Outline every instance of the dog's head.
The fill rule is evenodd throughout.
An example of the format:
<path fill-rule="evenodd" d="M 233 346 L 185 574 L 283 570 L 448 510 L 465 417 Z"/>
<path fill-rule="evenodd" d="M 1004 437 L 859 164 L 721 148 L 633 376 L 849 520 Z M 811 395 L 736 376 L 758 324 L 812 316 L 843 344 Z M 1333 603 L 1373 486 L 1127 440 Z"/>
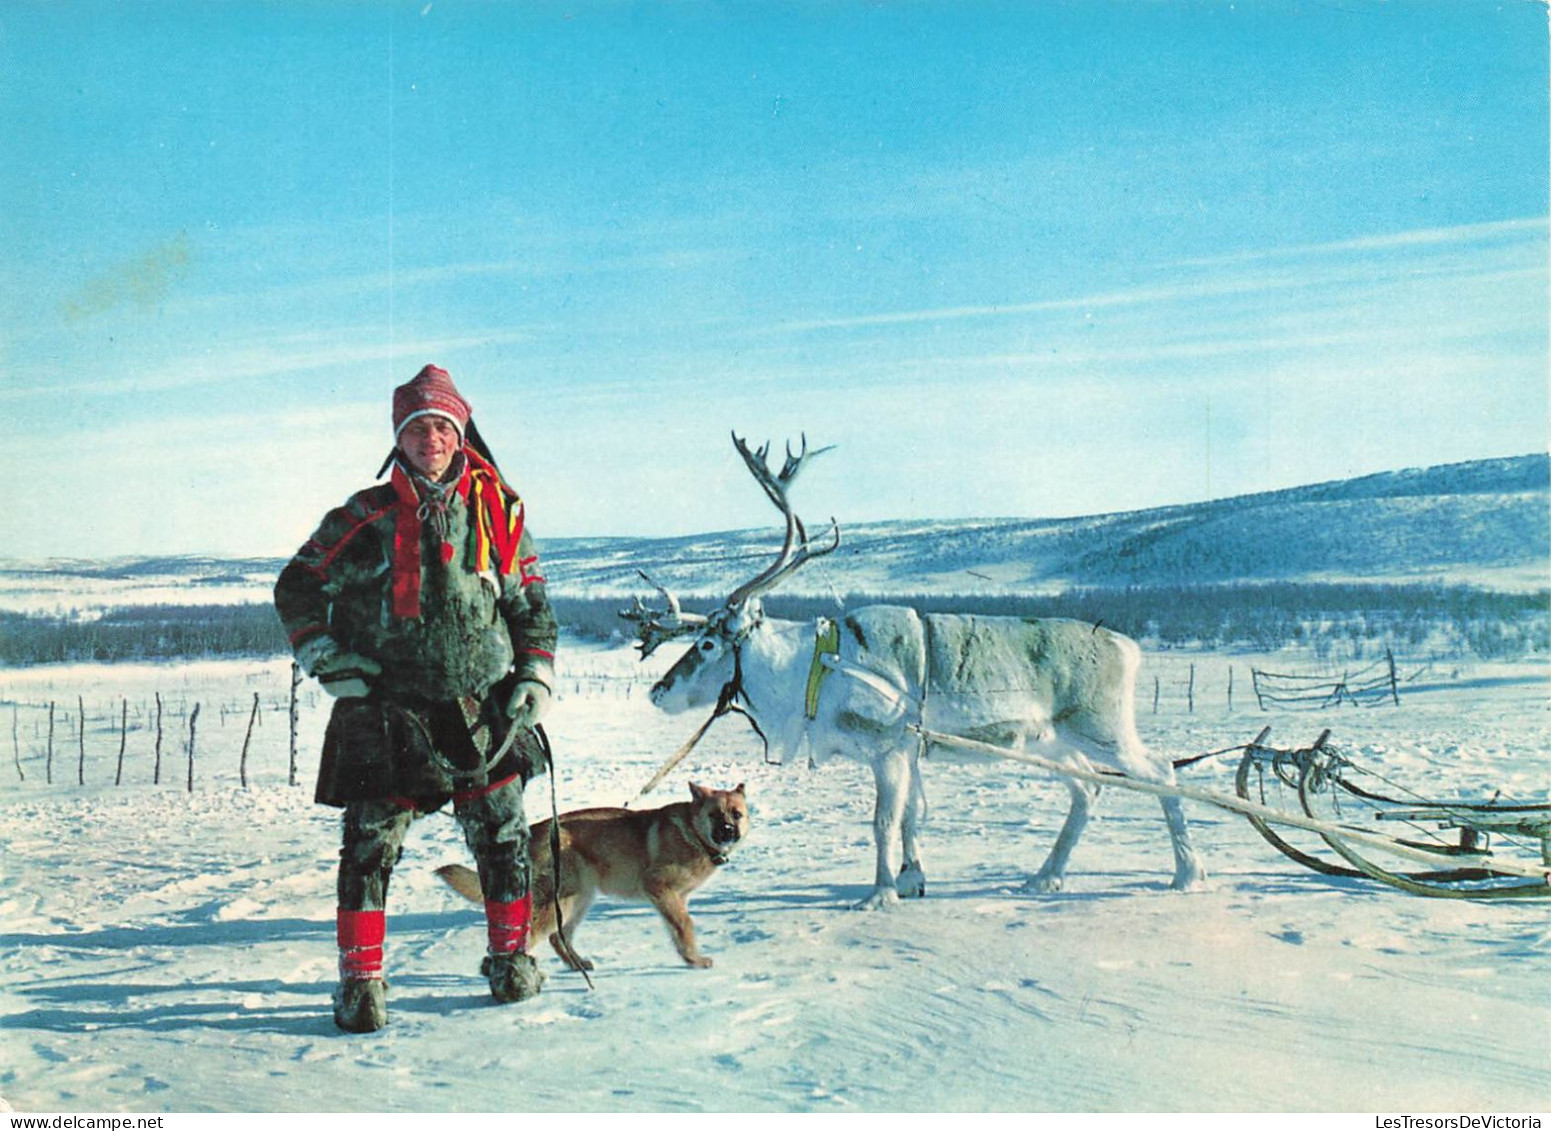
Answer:
<path fill-rule="evenodd" d="M 706 843 L 715 847 L 724 855 L 748 834 L 749 814 L 743 782 L 731 790 L 714 790 L 691 782 L 689 787 L 693 801 L 693 822 Z"/>

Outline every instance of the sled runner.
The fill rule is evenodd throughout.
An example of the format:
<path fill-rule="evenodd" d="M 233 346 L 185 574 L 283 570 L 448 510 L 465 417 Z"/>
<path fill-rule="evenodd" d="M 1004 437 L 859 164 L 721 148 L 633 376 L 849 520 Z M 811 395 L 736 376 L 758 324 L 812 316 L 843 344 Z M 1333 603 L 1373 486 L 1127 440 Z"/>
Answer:
<path fill-rule="evenodd" d="M 1440 801 L 1420 798 L 1366 771 L 1328 745 L 1328 731 L 1309 747 L 1284 751 L 1265 745 L 1269 727 L 1243 749 L 1236 777 L 1236 796 L 1180 785 L 1170 786 L 1083 768 L 1023 751 L 916 727 L 927 742 L 1025 763 L 1098 785 L 1201 802 L 1241 814 L 1277 850 L 1302 865 L 1325 875 L 1372 878 L 1413 894 L 1443 898 L 1484 899 L 1551 897 L 1551 804 L 1516 804 L 1493 801 Z M 1334 863 L 1292 845 L 1280 830 L 1284 827 L 1313 832 L 1346 864 Z M 1430 865 L 1425 872 L 1398 872 L 1376 862 L 1373 857 L 1397 857 Z M 1402 838 L 1389 832 L 1400 821 L 1416 827 L 1416 834 Z M 1425 826 L 1458 830 L 1452 843 Z M 1493 836 L 1518 857 L 1490 851 Z M 1538 854 L 1539 860 L 1526 859 L 1524 853 Z M 1365 814 L 1374 824 L 1361 823 Z"/>
<path fill-rule="evenodd" d="M 1328 745 L 1328 729 L 1310 746 L 1286 751 L 1265 745 L 1269 726 L 1244 748 L 1235 779 L 1237 796 L 1268 808 L 1271 798 L 1295 799 L 1300 812 L 1327 827 L 1314 830 L 1344 864 L 1332 862 L 1291 845 L 1262 814 L 1244 814 L 1265 840 L 1289 858 L 1324 875 L 1372 878 L 1413 894 L 1446 898 L 1483 899 L 1551 896 L 1545 868 L 1537 878 L 1518 868 L 1504 870 L 1503 861 L 1491 853 L 1494 835 L 1502 846 L 1538 852 L 1543 865 L 1551 869 L 1551 804 L 1517 804 L 1495 800 L 1437 800 L 1420 797 L 1366 769 Z M 1398 872 L 1376 861 L 1347 834 L 1382 823 L 1391 828 L 1404 824 L 1414 831 L 1393 839 L 1394 844 L 1432 854 L 1439 867 L 1428 871 Z"/>

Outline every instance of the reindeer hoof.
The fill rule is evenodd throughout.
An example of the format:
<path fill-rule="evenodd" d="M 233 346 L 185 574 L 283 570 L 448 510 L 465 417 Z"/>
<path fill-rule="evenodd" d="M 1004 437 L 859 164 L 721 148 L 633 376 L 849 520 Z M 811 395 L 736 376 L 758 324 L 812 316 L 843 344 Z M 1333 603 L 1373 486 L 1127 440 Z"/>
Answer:
<path fill-rule="evenodd" d="M 1022 890 L 1028 893 L 1045 894 L 1058 892 L 1062 890 L 1064 881 L 1062 876 L 1049 876 L 1041 874 L 1032 877 L 1022 885 Z"/>
<path fill-rule="evenodd" d="M 918 867 L 911 867 L 907 866 L 901 873 L 895 885 L 897 893 L 901 898 L 919 898 L 924 897 L 926 886 L 926 879 L 923 871 Z"/>
<path fill-rule="evenodd" d="M 891 887 L 873 889 L 872 893 L 854 906 L 854 910 L 865 911 L 880 910 L 899 903 L 899 894 Z"/>

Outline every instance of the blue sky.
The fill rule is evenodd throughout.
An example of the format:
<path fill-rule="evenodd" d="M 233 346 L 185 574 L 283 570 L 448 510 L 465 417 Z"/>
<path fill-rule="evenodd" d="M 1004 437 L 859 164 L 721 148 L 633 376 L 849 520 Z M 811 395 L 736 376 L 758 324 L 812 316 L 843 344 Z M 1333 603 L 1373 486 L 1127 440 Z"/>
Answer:
<path fill-rule="evenodd" d="M 1074 515 L 1184 502 L 1410 466 L 1546 450 L 1548 407 L 1548 54 L 1546 6 L 1524 1 L 770 3 L 124 3 L 6 0 L 0 21 L 0 439 L 12 488 L 1 524 L 9 557 L 175 553 L 290 554 L 327 508 L 368 483 L 389 445 L 388 396 L 427 361 L 448 367 L 467 396 L 540 535 L 668 534 L 764 525 L 776 518 L 735 458 L 727 433 L 837 445 L 806 473 L 797 502 L 811 519 Z"/>

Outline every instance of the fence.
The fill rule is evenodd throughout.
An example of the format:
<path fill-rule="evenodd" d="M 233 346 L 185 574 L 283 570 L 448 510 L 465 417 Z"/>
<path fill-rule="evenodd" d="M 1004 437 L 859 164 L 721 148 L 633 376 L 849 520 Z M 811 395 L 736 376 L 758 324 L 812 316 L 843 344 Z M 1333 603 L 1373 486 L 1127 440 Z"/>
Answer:
<path fill-rule="evenodd" d="M 1257 701 L 1263 711 L 1268 704 L 1289 709 L 1321 709 L 1348 704 L 1355 706 L 1375 706 L 1388 701 L 1399 706 L 1398 679 L 1395 661 L 1391 651 L 1386 650 L 1384 658 L 1356 671 L 1345 671 L 1338 677 L 1330 675 L 1304 675 L 1266 672 L 1251 668 L 1251 673 Z"/>
<path fill-rule="evenodd" d="M 1210 707 L 1213 703 L 1221 703 L 1229 714 L 1235 710 L 1236 688 L 1242 688 L 1242 682 L 1237 680 L 1237 668 L 1231 663 L 1225 669 L 1209 664 L 1205 672 L 1198 673 L 1196 663 L 1190 663 L 1184 676 L 1172 671 L 1167 675 L 1154 675 L 1152 681 L 1151 712 L 1154 716 L 1162 713 L 1164 703 L 1176 708 L 1182 703 L 1186 713 L 1194 714 L 1198 706 Z M 1138 687 L 1138 706 L 1145 704 L 1145 687 Z"/>
<path fill-rule="evenodd" d="M 114 697 L 110 704 L 78 694 L 11 701 L 11 739 L 16 780 L 25 784 L 39 770 L 46 786 L 102 784 L 110 777 L 113 785 L 178 783 L 188 792 L 219 777 L 248 789 L 254 778 L 253 761 L 270 768 L 267 775 L 279 775 L 277 758 L 283 758 L 285 779 L 289 786 L 299 785 L 304 724 L 309 736 L 304 747 L 316 753 L 313 728 L 320 728 L 331 702 L 314 684 L 305 685 L 299 667 L 289 664 L 288 690 L 282 691 L 273 677 L 262 677 L 263 690 L 247 690 L 234 697 L 231 689 L 203 688 L 197 693 L 150 691 Z M 591 669 L 583 665 L 559 682 L 556 693 L 578 699 L 633 698 L 643 674 Z M 258 742 L 267 717 L 283 716 L 285 731 Z M 229 725 L 241 725 L 241 738 L 227 734 Z"/>
<path fill-rule="evenodd" d="M 55 785 L 56 762 L 74 752 L 76 785 L 87 785 L 89 731 L 100 745 L 105 735 L 117 742 L 112 777 L 114 786 L 126 785 L 126 765 L 131 759 L 131 735 L 144 735 L 143 745 L 135 744 L 148 763 L 150 784 L 161 785 L 170 762 L 181 754 L 184 789 L 194 791 L 207 755 L 219 756 L 207 734 L 213 725 L 224 728 L 229 720 L 245 721 L 235 769 L 242 788 L 250 786 L 250 754 L 266 714 L 284 714 L 288 721 L 288 784 L 297 785 L 300 671 L 292 664 L 288 699 L 283 700 L 254 690 L 248 700 L 234 703 L 229 697 L 210 707 L 185 693 L 166 698 L 159 690 L 142 697 L 119 696 L 108 711 L 99 704 L 90 712 L 84 695 L 74 695 L 74 701 L 12 701 L 11 726 L 13 764 L 18 781 L 25 783 L 23 708 L 32 716 L 27 764 L 41 762 L 44 784 Z M 201 730 L 207 732 L 202 749 Z"/>
<path fill-rule="evenodd" d="M 250 761 L 267 716 L 284 716 L 285 737 L 275 733 L 257 747 L 273 775 L 278 775 L 277 758 L 285 758 L 285 781 L 293 787 L 299 783 L 300 732 L 305 704 L 309 728 L 319 724 L 328 701 L 312 684 L 304 695 L 301 671 L 292 663 L 284 692 L 267 676 L 268 691 L 246 691 L 240 698 L 211 691 L 203 705 L 187 692 L 117 697 L 108 710 L 98 702 L 88 727 L 88 705 L 82 696 L 12 705 L 13 764 L 19 781 L 28 781 L 28 767 L 41 762 L 46 784 L 53 785 L 59 758 L 74 758 L 74 785 L 88 783 L 88 729 L 93 732 L 98 749 L 107 741 L 117 748 L 111 777 L 115 787 L 125 785 L 130 761 L 149 752 L 151 784 L 162 785 L 164 773 L 182 771 L 182 787 L 192 792 L 203 778 L 234 777 L 247 789 L 253 778 Z M 1400 703 L 1394 656 L 1387 652 L 1383 661 L 1337 675 L 1302 675 L 1267 672 L 1250 667 L 1253 693 L 1260 708 L 1316 709 L 1344 704 Z M 1151 714 L 1235 707 L 1236 678 L 1234 666 L 1198 665 L 1178 656 L 1151 676 Z M 556 691 L 579 700 L 630 699 L 647 676 L 614 666 L 570 670 Z M 21 706 L 31 715 L 29 748 L 24 766 Z M 230 721 L 244 725 L 240 739 L 222 737 Z M 1148 710 L 1146 685 L 1138 688 L 1138 709 Z"/>

